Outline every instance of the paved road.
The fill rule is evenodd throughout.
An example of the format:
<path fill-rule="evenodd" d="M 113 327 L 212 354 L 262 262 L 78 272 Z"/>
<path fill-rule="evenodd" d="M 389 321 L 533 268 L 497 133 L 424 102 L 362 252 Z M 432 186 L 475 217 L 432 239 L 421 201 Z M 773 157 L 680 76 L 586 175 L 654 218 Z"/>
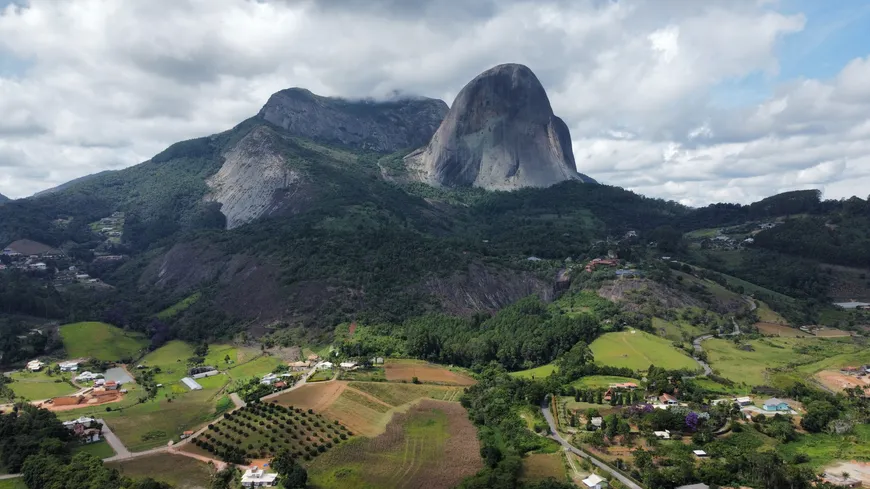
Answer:
<path fill-rule="evenodd" d="M 111 461 L 131 458 L 132 454 L 123 444 L 119 438 L 115 435 L 103 419 L 97 419 L 96 421 L 102 424 L 102 428 L 101 435 L 112 448 L 115 452 L 115 456 L 105 459 L 105 461 Z"/>
<path fill-rule="evenodd" d="M 713 337 L 713 335 L 705 335 L 698 337 L 693 340 L 693 347 L 695 352 L 700 353 L 704 351 L 701 345 L 702 342 Z M 694 358 L 699 365 L 703 368 L 704 372 L 701 376 L 707 376 L 712 374 L 712 369 L 708 363 L 698 358 Z"/>
<path fill-rule="evenodd" d="M 641 486 L 611 467 L 572 445 L 559 434 L 553 417 L 546 399 L 541 403 L 541 411 L 548 423 L 550 430 L 550 437 L 560 443 L 565 451 L 569 451 L 579 456 L 588 460 L 597 467 L 610 474 L 630 489 L 643 489 Z"/>
<path fill-rule="evenodd" d="M 241 408 L 246 407 L 247 404 L 240 397 L 237 393 L 234 392 L 230 394 L 230 397 L 235 406 L 236 410 Z"/>

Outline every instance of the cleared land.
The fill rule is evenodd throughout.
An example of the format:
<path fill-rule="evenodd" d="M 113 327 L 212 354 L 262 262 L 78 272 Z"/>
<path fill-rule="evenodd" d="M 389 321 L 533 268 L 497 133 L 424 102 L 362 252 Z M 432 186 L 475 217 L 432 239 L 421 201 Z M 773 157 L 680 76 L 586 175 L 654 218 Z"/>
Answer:
<path fill-rule="evenodd" d="M 65 381 L 58 375 L 50 376 L 43 372 L 22 372 L 11 373 L 10 378 L 14 381 L 7 386 L 12 389 L 16 396 L 20 396 L 30 400 L 43 400 L 71 394 L 79 390 Z"/>
<path fill-rule="evenodd" d="M 640 385 L 640 380 L 626 377 L 614 376 L 595 375 L 593 376 L 584 377 L 572 383 L 573 387 L 590 389 L 607 388 L 612 384 L 623 383 L 627 383 L 631 382 Z"/>
<path fill-rule="evenodd" d="M 618 367 L 626 367 L 635 370 L 646 370 L 651 365 L 673 370 L 678 369 L 687 369 L 694 370 L 699 368 L 696 361 L 681 351 L 675 348 L 669 341 L 638 330 L 627 331 L 605 334 L 594 341 L 590 346 L 596 363 Z"/>
<path fill-rule="evenodd" d="M 756 299 L 755 301 L 757 305 L 756 313 L 758 316 L 761 323 L 770 323 L 788 325 L 788 322 L 780 315 L 774 311 L 765 303 Z"/>
<path fill-rule="evenodd" d="M 157 314 L 157 317 L 161 319 L 167 319 L 173 317 L 187 309 L 198 301 L 201 297 L 201 292 L 196 292 L 196 293 L 182 300 Z"/>
<path fill-rule="evenodd" d="M 212 426 L 204 433 L 185 446 L 184 450 L 209 457 L 216 456 L 228 462 L 239 462 L 241 457 L 247 461 L 273 457 L 282 450 L 290 450 L 296 458 L 310 460 L 345 441 L 351 433 L 346 427 L 300 408 L 292 408 L 273 403 L 249 405 L 232 413 L 224 415 L 224 419 Z"/>
<path fill-rule="evenodd" d="M 445 489 L 455 487 L 466 477 L 472 475 L 482 468 L 479 452 L 480 448 L 475 428 L 468 419 L 466 411 L 457 403 L 426 400 L 410 409 L 407 413 L 397 414 L 382 435 L 372 439 L 357 439 L 332 450 L 321 456 L 309 466 L 310 484 L 318 488 L 419 488 Z"/>
<path fill-rule="evenodd" d="M 556 370 L 555 364 L 547 364 L 534 368 L 510 373 L 511 376 L 530 379 L 540 379 L 548 377 Z"/>
<path fill-rule="evenodd" d="M 533 481 L 544 480 L 552 477 L 560 481 L 567 481 L 565 466 L 561 453 L 540 453 L 530 454 L 524 457 L 522 461 L 522 467 L 521 478 L 525 481 Z"/>
<path fill-rule="evenodd" d="M 779 445 L 776 450 L 789 459 L 799 452 L 810 456 L 809 465 L 815 468 L 819 468 L 843 460 L 870 460 L 870 425 L 860 424 L 855 426 L 853 434 L 845 436 L 823 433 L 819 433 L 811 435 L 801 435 L 797 441 Z"/>
<path fill-rule="evenodd" d="M 249 360 L 231 367 L 227 372 L 233 380 L 244 379 L 252 377 L 260 377 L 273 371 L 276 366 L 283 364 L 280 358 L 267 355 L 263 355 Z M 224 360 L 220 359 L 222 365 Z"/>
<path fill-rule="evenodd" d="M 806 337 L 810 335 L 798 329 L 790 327 L 784 324 L 778 323 L 760 322 L 755 324 L 755 325 L 763 335 L 769 336 L 792 337 Z"/>
<path fill-rule="evenodd" d="M 133 478 L 141 478 L 150 477 L 156 480 L 171 484 L 178 489 L 206 489 L 210 487 L 212 476 L 212 470 L 208 464 L 192 458 L 180 455 L 164 454 L 157 454 L 119 462 L 113 462 L 106 465 L 118 469 L 121 475 Z"/>
<path fill-rule="evenodd" d="M 117 361 L 122 359 L 135 357 L 148 343 L 142 334 L 127 332 L 109 324 L 97 322 L 83 322 L 62 326 L 59 331 L 66 351 L 69 357 L 86 358 L 92 358 L 105 361 Z"/>
<path fill-rule="evenodd" d="M 814 377 L 822 384 L 834 392 L 838 392 L 848 388 L 860 387 L 864 389 L 870 387 L 870 379 L 866 376 L 859 378 L 855 376 L 844 374 L 838 370 L 825 370 L 815 374 Z"/>
<path fill-rule="evenodd" d="M 701 335 L 705 333 L 702 329 L 684 320 L 669 321 L 655 317 L 652 320 L 652 325 L 654 329 L 659 335 L 672 341 L 683 342 L 689 342 L 693 338 Z"/>
<path fill-rule="evenodd" d="M 386 377 L 388 381 L 403 381 L 410 382 L 416 377 L 419 382 L 428 383 L 468 386 L 473 385 L 476 381 L 470 376 L 459 372 L 453 371 L 443 366 L 437 365 L 415 360 L 387 360 L 385 367 Z"/>

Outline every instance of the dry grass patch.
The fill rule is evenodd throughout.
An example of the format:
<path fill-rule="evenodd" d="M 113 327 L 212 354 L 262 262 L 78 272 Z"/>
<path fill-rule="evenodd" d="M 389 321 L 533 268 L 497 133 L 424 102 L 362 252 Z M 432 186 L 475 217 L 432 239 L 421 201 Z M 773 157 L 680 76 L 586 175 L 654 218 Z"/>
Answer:
<path fill-rule="evenodd" d="M 474 385 L 476 382 L 473 378 L 463 373 L 452 371 L 443 366 L 432 364 L 426 362 L 411 360 L 388 360 L 385 366 L 386 377 L 388 381 L 401 382 L 401 381 L 412 382 L 415 377 L 419 382 L 426 383 L 466 386 Z"/>
<path fill-rule="evenodd" d="M 338 399 L 348 384 L 347 382 L 338 381 L 321 383 L 307 384 L 299 388 L 277 396 L 274 400 L 279 404 L 286 406 L 293 406 L 305 409 L 312 409 L 318 412 L 324 411 Z"/>
<path fill-rule="evenodd" d="M 806 337 L 810 335 L 798 329 L 782 324 L 766 322 L 760 322 L 755 324 L 755 325 L 763 335 L 769 336 L 792 337 Z"/>
<path fill-rule="evenodd" d="M 430 398 L 438 400 L 453 401 L 457 401 L 463 389 L 458 387 L 444 386 L 409 384 L 383 383 L 381 382 L 351 382 L 350 387 L 369 394 L 391 406 L 398 406 L 412 402 L 422 398 Z"/>
<path fill-rule="evenodd" d="M 382 435 L 371 439 L 358 439 L 327 452 L 308 467 L 312 488 L 418 488 L 445 489 L 455 487 L 466 477 L 472 475 L 482 468 L 476 429 L 468 419 L 466 410 L 456 403 L 425 400 L 403 413 L 395 416 Z"/>
<path fill-rule="evenodd" d="M 122 461 L 108 463 L 107 466 L 118 469 L 121 475 L 133 478 L 143 478 L 148 477 L 171 484 L 178 489 L 209 489 L 212 478 L 212 468 L 206 463 L 186 456 L 167 454 L 163 453 Z"/>
<path fill-rule="evenodd" d="M 526 481 L 533 481 L 544 480 L 552 477 L 560 481 L 564 481 L 567 479 L 561 452 L 556 453 L 548 453 L 530 454 L 523 458 L 522 467 L 521 478 Z"/>

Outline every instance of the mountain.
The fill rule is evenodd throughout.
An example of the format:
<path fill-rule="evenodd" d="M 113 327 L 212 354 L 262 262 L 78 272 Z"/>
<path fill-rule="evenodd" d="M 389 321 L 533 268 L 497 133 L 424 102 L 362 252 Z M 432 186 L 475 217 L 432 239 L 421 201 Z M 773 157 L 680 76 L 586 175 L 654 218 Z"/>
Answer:
<path fill-rule="evenodd" d="M 96 173 L 77 178 L 70 181 L 64 183 L 58 186 L 37 192 L 32 196 L 37 196 L 46 195 L 60 191 L 82 182 L 84 182 L 90 179 L 104 175 L 112 172 L 112 170 L 107 170 L 105 171 Z"/>
<path fill-rule="evenodd" d="M 6 202 L 10 200 L 9 198 L 1 194 L 0 195 L 0 203 Z"/>
<path fill-rule="evenodd" d="M 384 153 L 417 147 L 424 144 L 432 137 L 448 110 L 446 103 L 441 100 L 421 97 L 379 102 L 372 100 L 352 100 L 319 96 L 300 88 L 292 88 L 273 94 L 257 116 L 282 128 L 290 134 L 326 144 Z"/>
<path fill-rule="evenodd" d="M 444 120 L 428 145 L 408 155 L 405 161 L 413 177 L 428 184 L 447 187 L 478 187 L 490 190 L 511 190 L 526 187 L 546 187 L 567 180 L 595 183 L 592 179 L 577 172 L 568 126 L 554 114 L 544 88 L 531 70 L 525 66 L 517 64 L 503 64 L 490 69 L 477 76 L 460 91 Z"/>

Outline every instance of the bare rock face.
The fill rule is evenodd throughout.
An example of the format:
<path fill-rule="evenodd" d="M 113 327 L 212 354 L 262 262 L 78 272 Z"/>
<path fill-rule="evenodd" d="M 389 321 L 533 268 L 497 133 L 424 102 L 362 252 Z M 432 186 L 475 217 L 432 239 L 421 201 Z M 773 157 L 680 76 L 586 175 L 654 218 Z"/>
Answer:
<path fill-rule="evenodd" d="M 220 170 L 206 181 L 211 191 L 206 200 L 222 203 L 221 211 L 226 217 L 228 229 L 232 229 L 277 211 L 299 185 L 301 176 L 288 165 L 277 146 L 275 137 L 270 130 L 264 127 L 257 127 L 224 154 L 224 163 Z"/>
<path fill-rule="evenodd" d="M 526 187 L 546 187 L 567 180 L 595 183 L 592 179 L 577 172 L 572 150 L 569 130 L 565 123 L 554 115 L 544 88 L 531 70 L 523 65 L 507 64 L 497 66 L 479 75 L 461 90 L 440 127 L 428 145 L 412 153 L 404 159 L 411 177 L 436 186 L 457 187 L 473 186 L 493 190 L 511 190 Z"/>
<path fill-rule="evenodd" d="M 285 129 L 292 135 L 307 138 L 321 143 L 332 144 L 385 153 L 417 147 L 427 143 L 441 123 L 448 110 L 446 103 L 438 99 L 417 98 L 383 102 L 367 100 L 356 101 L 318 96 L 305 89 L 293 88 L 273 94 L 257 116 Z"/>

